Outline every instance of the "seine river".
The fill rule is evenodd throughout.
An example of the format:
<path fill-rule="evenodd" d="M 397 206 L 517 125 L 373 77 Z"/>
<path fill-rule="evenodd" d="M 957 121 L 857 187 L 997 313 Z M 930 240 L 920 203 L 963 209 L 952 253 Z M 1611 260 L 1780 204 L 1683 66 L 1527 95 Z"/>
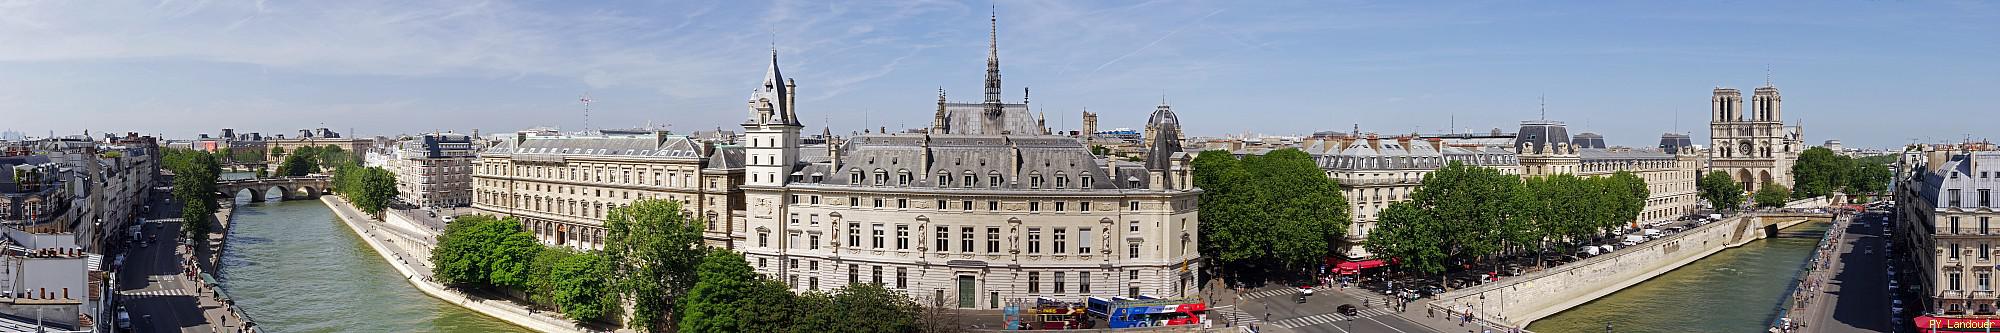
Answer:
<path fill-rule="evenodd" d="M 1531 323 L 1529 330 L 1537 332 L 1605 332 L 1607 322 L 1612 326 L 1612 332 L 1714 332 L 1721 333 L 1764 332 L 1791 280 L 1795 278 L 1820 238 L 1830 228 L 1828 223 L 1814 222 L 1782 230 L 1779 237 L 1752 242 L 1740 247 L 1727 249 L 1660 276 L 1571 309 Z"/>
<path fill-rule="evenodd" d="M 401 276 L 316 200 L 250 202 L 247 192 L 238 194 L 234 223 L 222 263 L 223 286 L 261 327 L 270 332 L 530 332 L 522 328 L 432 298 L 406 283 Z M 234 173 L 227 178 L 244 178 L 248 174 Z"/>

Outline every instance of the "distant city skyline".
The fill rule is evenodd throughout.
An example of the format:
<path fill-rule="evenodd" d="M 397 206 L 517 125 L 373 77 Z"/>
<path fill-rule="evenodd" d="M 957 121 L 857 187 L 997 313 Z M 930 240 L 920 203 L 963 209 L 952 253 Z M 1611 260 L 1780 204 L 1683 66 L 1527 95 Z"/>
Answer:
<path fill-rule="evenodd" d="M 1805 122 L 1806 143 L 1839 140 L 1853 149 L 1987 138 L 1976 122 L 1939 122 L 1997 114 L 1983 99 L 2000 87 L 2000 50 L 2000 6 L 1982 2 L 1732 3 L 1483 3 L 1422 6 L 1389 2 L 1068 2 L 1064 1 L 780 3 L 682 2 L 651 4 L 365 1 L 325 3 L 168 3 L 31 2 L 0 5 L 0 45 L 30 45 L 0 55 L 0 106 L 10 130 L 31 136 L 130 131 L 185 139 L 224 128 L 291 136 L 297 129 L 326 127 L 350 136 L 480 130 L 491 134 L 542 126 L 584 129 L 582 95 L 591 96 L 590 129 L 666 125 L 679 132 L 740 128 L 748 92 L 758 83 L 772 48 L 799 86 L 799 113 L 810 133 L 926 127 L 940 88 L 954 101 L 979 101 L 990 11 L 997 11 L 1004 100 L 1019 101 L 1032 88 L 1031 107 L 1058 130 L 1079 129 L 1083 109 L 1101 115 L 1100 129 L 1138 128 L 1162 98 L 1175 106 L 1189 135 L 1303 135 L 1317 131 L 1422 132 L 1513 130 L 1521 120 L 1537 119 L 1545 97 L 1548 119 L 1568 122 L 1572 131 L 1601 133 L 1611 145 L 1650 147 L 1667 131 L 1707 138 L 1709 90 L 1715 87 L 1755 88 L 1768 80 L 1784 91 L 1786 123 Z"/>

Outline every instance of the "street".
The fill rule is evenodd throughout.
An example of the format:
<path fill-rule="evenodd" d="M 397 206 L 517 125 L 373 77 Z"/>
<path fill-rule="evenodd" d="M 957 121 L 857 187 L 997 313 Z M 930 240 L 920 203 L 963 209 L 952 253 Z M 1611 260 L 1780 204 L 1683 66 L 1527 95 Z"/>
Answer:
<path fill-rule="evenodd" d="M 180 223 L 162 223 L 154 222 L 143 228 L 141 238 L 157 237 L 158 240 L 144 247 L 130 247 L 117 284 L 118 293 L 126 310 L 130 312 L 132 324 L 136 332 L 209 332 L 209 327 L 191 290 L 199 285 L 199 281 L 189 281 L 184 274 L 183 258 L 175 253 L 177 236 L 180 229 Z"/>
<path fill-rule="evenodd" d="M 1280 286 L 1252 291 L 1244 294 L 1244 302 L 1215 309 L 1213 314 L 1237 326 L 1252 325 L 1265 332 L 1337 332 L 1341 333 L 1386 332 L 1403 333 L 1440 332 L 1413 321 L 1425 319 L 1421 303 L 1408 304 L 1408 312 L 1400 313 L 1386 307 L 1383 296 L 1357 288 L 1320 287 L 1303 303 L 1298 302 L 1298 287 Z M 1337 307 L 1348 303 L 1358 308 L 1356 317 L 1337 313 Z M 1442 318 L 1431 325 L 1451 325 Z"/>
<path fill-rule="evenodd" d="M 1859 216 L 1845 228 L 1846 233 L 1838 242 L 1842 248 L 1831 262 L 1826 263 L 1828 272 L 1832 272 L 1808 307 L 1794 311 L 1806 311 L 1803 315 L 1808 330 L 1815 332 L 1891 332 L 1890 313 L 1891 294 L 1885 272 L 1888 241 L 1883 235 L 1886 214 L 1865 214 Z"/>

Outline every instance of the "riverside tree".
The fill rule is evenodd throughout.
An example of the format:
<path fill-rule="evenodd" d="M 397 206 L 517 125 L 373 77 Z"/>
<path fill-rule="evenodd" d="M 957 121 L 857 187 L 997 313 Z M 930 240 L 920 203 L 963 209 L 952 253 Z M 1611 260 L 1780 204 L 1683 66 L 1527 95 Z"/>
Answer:
<path fill-rule="evenodd" d="M 351 164 L 345 164 L 336 169 L 332 178 L 334 187 L 339 194 L 364 212 L 378 218 L 395 200 L 400 193 L 396 186 L 395 175 L 385 169 L 377 167 L 363 167 Z"/>
<path fill-rule="evenodd" d="M 1802 152 L 1792 167 L 1793 181 L 1790 197 L 1795 198 L 1806 198 L 1824 196 L 1847 187 L 1851 182 L 1848 175 L 1854 171 L 1853 160 L 1849 157 L 1838 155 L 1829 149 L 1822 147 L 1814 147 Z"/>
<path fill-rule="evenodd" d="M 1495 169 L 1453 162 L 1425 176 L 1420 187 L 1410 195 L 1410 201 L 1393 203 L 1378 215 L 1379 223 L 1369 234 L 1363 246 L 1379 256 L 1400 258 L 1405 266 L 1429 274 L 1442 274 L 1449 266 L 1465 264 L 1478 257 L 1494 254 L 1507 246 L 1505 239 L 1525 237 L 1509 236 L 1509 232 L 1522 232 L 1517 219 L 1529 218 L 1522 213 L 1522 183 L 1517 176 L 1504 174 Z"/>
<path fill-rule="evenodd" d="M 1713 171 L 1697 180 L 1697 187 L 1701 197 L 1709 202 L 1716 210 L 1738 210 L 1743 201 L 1744 189 L 1726 173 L 1722 171 Z"/>
<path fill-rule="evenodd" d="M 703 223 L 697 219 L 687 217 L 678 202 L 658 199 L 642 199 L 625 206 L 612 209 L 605 220 L 607 231 L 604 252 L 613 276 L 617 277 L 616 290 L 632 304 L 631 326 L 648 331 L 660 331 L 676 326 L 671 321 L 676 310 L 675 305 L 697 282 L 696 269 L 707 253 L 700 234 Z"/>
<path fill-rule="evenodd" d="M 1202 214 L 1200 249 L 1204 259 L 1211 260 L 1212 266 L 1221 268 L 1225 278 L 1240 281 L 1245 277 L 1267 276 L 1272 273 L 1293 274 L 1311 272 L 1343 239 L 1351 222 L 1346 201 L 1336 182 L 1326 177 L 1309 154 L 1295 149 L 1284 149 L 1237 159 L 1227 151 L 1213 150 L 1202 153 L 1193 161 L 1195 185 L 1204 190 L 1199 204 Z"/>
<path fill-rule="evenodd" d="M 529 286 L 528 274 L 531 263 L 542 248 L 529 233 L 522 229 L 521 224 L 512 218 L 498 219 L 484 215 L 472 215 L 459 218 L 448 224 L 443 234 L 439 236 L 438 245 L 432 249 L 433 275 L 439 282 L 461 288 L 524 288 Z"/>
<path fill-rule="evenodd" d="M 1784 186 L 1769 182 L 1765 182 L 1755 194 L 1753 199 L 1757 207 L 1764 208 L 1774 208 L 1783 207 L 1787 200 L 1788 193 L 1796 193 L 1796 191 L 1789 191 Z"/>
<path fill-rule="evenodd" d="M 175 200 L 180 200 L 182 204 L 181 215 L 183 222 L 182 232 L 185 238 L 204 243 L 211 229 L 209 221 L 218 210 L 215 194 L 217 190 L 216 183 L 221 173 L 220 164 L 215 155 L 204 151 L 179 149 L 169 149 L 162 155 L 162 166 L 174 172 L 175 176 L 172 182 L 172 194 Z"/>

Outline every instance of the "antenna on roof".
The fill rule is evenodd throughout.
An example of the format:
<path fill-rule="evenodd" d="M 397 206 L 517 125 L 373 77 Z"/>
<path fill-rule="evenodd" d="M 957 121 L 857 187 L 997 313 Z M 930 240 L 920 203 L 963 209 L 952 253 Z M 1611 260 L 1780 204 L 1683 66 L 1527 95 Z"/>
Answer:
<path fill-rule="evenodd" d="M 1766 65 L 1767 69 L 1765 86 L 1770 88 L 1772 85 L 1772 71 L 1771 66 L 1768 62 Z"/>
<path fill-rule="evenodd" d="M 1540 120 L 1546 120 L 1546 102 L 1545 95 L 1541 95 L 1537 97 L 1540 102 Z"/>
<path fill-rule="evenodd" d="M 587 131 L 589 127 L 589 113 L 592 100 L 589 96 L 589 92 L 586 91 L 579 100 L 583 106 L 583 130 Z"/>

